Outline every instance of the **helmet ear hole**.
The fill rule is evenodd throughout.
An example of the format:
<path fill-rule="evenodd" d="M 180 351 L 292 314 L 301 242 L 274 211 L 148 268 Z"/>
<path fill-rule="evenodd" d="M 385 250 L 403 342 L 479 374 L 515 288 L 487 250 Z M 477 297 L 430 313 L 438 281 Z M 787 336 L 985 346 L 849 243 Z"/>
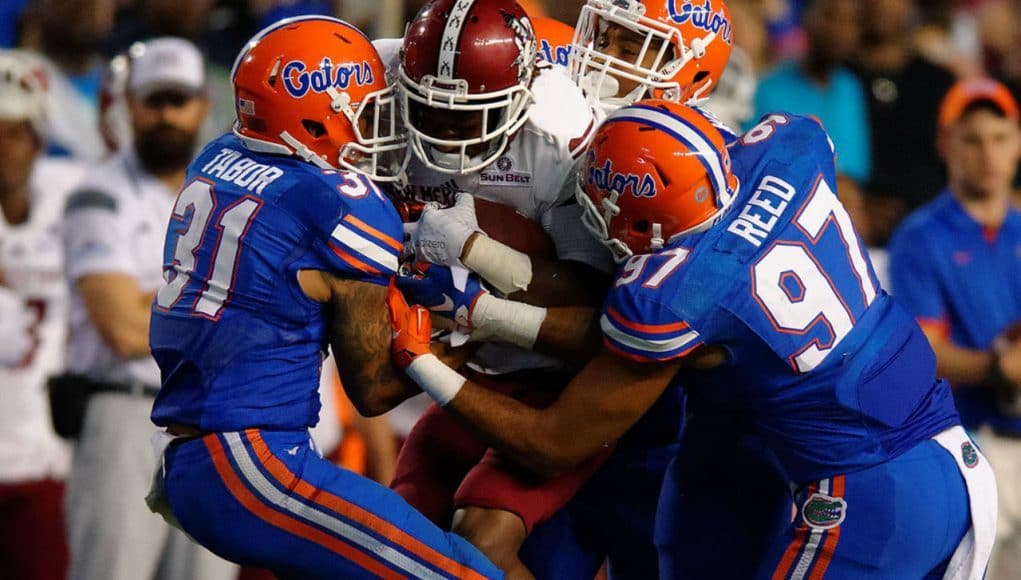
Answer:
<path fill-rule="evenodd" d="M 249 117 L 247 120 L 247 124 L 250 129 L 258 133 L 265 133 L 267 129 L 266 128 L 266 123 L 263 119 L 255 117 Z"/>
<path fill-rule="evenodd" d="M 709 76 L 709 72 L 704 70 L 700 70 L 694 75 L 692 84 L 696 84 L 700 82 Z"/>
<path fill-rule="evenodd" d="M 326 134 L 326 128 L 322 123 L 314 120 L 304 119 L 302 122 L 302 126 L 311 137 L 318 138 Z"/>
<path fill-rule="evenodd" d="M 650 222 L 647 220 L 637 220 L 632 226 L 632 230 L 638 233 L 644 234 L 649 232 L 650 228 Z"/>

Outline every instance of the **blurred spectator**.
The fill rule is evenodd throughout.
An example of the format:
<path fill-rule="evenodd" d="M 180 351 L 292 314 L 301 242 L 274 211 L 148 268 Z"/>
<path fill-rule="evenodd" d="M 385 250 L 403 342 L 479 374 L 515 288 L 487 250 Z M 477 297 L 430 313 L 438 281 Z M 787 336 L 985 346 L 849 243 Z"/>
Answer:
<path fill-rule="evenodd" d="M 229 78 L 234 59 L 243 44 L 255 31 L 254 15 L 239 1 L 227 2 L 212 0 L 190 0 L 187 10 L 181 10 L 180 0 L 136 0 L 118 11 L 114 33 L 106 43 L 106 53 L 114 58 L 119 54 L 126 54 L 134 43 L 157 37 L 179 37 L 190 41 L 198 46 L 206 57 L 206 74 L 211 110 L 198 141 L 206 143 L 231 128 L 234 118 L 233 90 Z M 264 3 L 251 1 L 255 5 Z"/>
<path fill-rule="evenodd" d="M 939 147 L 948 168 L 948 187 L 939 197 L 912 214 L 896 232 L 890 243 L 890 268 L 895 296 L 915 313 L 936 354 L 938 373 L 951 381 L 964 427 L 979 430 L 981 446 L 995 469 L 998 482 L 999 512 L 997 546 L 990 567 L 990 579 L 1021 579 L 1021 365 L 1021 212 L 1010 204 L 1011 182 L 1021 155 L 1021 133 L 1017 103 L 1003 85 L 990 79 L 979 78 L 958 83 L 945 98 L 939 114 Z"/>
<path fill-rule="evenodd" d="M 68 307 L 67 288 L 62 276 L 63 254 L 55 235 L 61 223 L 62 209 L 68 193 L 84 170 L 66 161 L 40 159 L 45 137 L 45 92 L 23 53 L 5 50 L 0 51 L 0 292 L 5 302 L 13 300 L 17 316 L 27 318 L 27 351 L 5 340 L 15 322 L 4 318 L 5 349 L 23 353 L 19 361 L 0 367 L 3 403 L 0 407 L 0 577 L 27 580 L 62 580 L 66 577 L 68 560 L 63 511 L 64 483 L 69 467 L 69 449 L 53 432 L 46 389 L 46 377 L 63 369 Z"/>
<path fill-rule="evenodd" d="M 196 48 L 182 39 L 156 39 L 132 50 L 127 92 L 134 143 L 92 170 L 66 204 L 64 240 L 72 299 L 68 367 L 83 376 L 92 393 L 85 411 L 83 428 L 74 455 L 68 495 L 72 580 L 135 580 L 155 577 L 190 579 L 227 579 L 234 574 L 233 566 L 205 551 L 149 511 L 143 501 L 155 467 L 148 439 L 154 429 L 148 418 L 161 377 L 149 350 L 148 323 L 153 294 L 163 284 L 162 251 L 167 222 L 195 147 L 198 129 L 207 112 L 203 59 Z"/>
<path fill-rule="evenodd" d="M 859 12 L 857 0 L 815 0 L 806 6 L 803 15 L 803 25 L 807 40 L 808 50 L 799 62 L 784 62 L 761 80 L 756 92 L 754 120 L 769 112 L 782 111 L 816 116 L 822 121 L 835 146 L 837 171 L 861 183 L 867 180 L 871 171 L 870 144 L 864 93 L 859 79 L 841 64 L 851 59 L 859 44 Z"/>
<path fill-rule="evenodd" d="M 914 6 L 913 0 L 866 0 L 861 3 L 862 36 L 857 62 L 857 71 L 866 89 L 872 154 L 872 176 L 866 187 L 873 243 L 884 244 L 892 230 L 907 212 L 935 196 L 944 183 L 944 169 L 935 148 L 935 127 L 940 98 L 955 81 L 949 71 L 924 59 L 916 52 L 912 41 Z"/>
<path fill-rule="evenodd" d="M 33 0 L 23 18 L 22 46 L 36 50 L 40 56 L 40 66 L 45 72 L 44 84 L 47 90 L 49 105 L 47 154 L 68 156 L 85 161 L 96 161 L 105 154 L 97 123 L 97 104 L 104 62 L 99 53 L 101 42 L 110 33 L 113 23 L 113 0 Z"/>
<path fill-rule="evenodd" d="M 914 34 L 914 42 L 919 53 L 932 62 L 942 65 L 960 78 L 976 76 L 982 73 L 981 53 L 982 49 L 977 20 L 970 11 L 954 5 L 959 3 L 954 0 L 931 0 L 920 4 L 921 21 Z"/>

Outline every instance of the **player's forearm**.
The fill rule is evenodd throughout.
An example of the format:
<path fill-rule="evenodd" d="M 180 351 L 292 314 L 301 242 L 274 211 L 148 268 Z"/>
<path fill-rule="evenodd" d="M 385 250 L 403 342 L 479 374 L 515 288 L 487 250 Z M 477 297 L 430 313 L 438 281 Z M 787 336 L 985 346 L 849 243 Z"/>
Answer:
<path fill-rule="evenodd" d="M 339 354 L 342 347 L 334 344 L 334 354 L 337 360 L 338 372 L 345 392 L 358 412 L 365 417 L 374 417 L 385 413 L 420 391 L 416 385 L 410 381 L 387 360 L 366 360 L 357 354 L 344 356 Z"/>
<path fill-rule="evenodd" d="M 391 329 L 385 304 L 386 287 L 373 284 L 335 278 L 328 277 L 331 296 L 329 300 L 329 337 L 344 390 L 357 410 L 364 416 L 375 416 L 383 413 L 420 391 L 390 360 Z"/>
<path fill-rule="evenodd" d="M 545 307 L 580 306 L 599 307 L 605 298 L 610 279 L 606 274 L 579 262 L 552 260 L 533 257 L 531 261 L 533 273 L 531 283 L 526 291 L 515 292 L 508 297 L 514 300 Z"/>
<path fill-rule="evenodd" d="M 555 411 L 546 411 L 532 408 L 512 398 L 499 394 L 467 381 L 457 395 L 444 409 L 458 417 L 469 429 L 489 445 L 523 468 L 543 477 L 553 477 L 576 466 L 598 451 L 598 446 L 589 451 L 573 445 L 574 437 L 560 428 Z"/>
<path fill-rule="evenodd" d="M 475 337 L 486 337 L 482 340 L 496 340 L 513 344 L 570 362 L 584 363 L 598 352 L 601 344 L 600 333 L 596 320 L 597 311 L 590 307 L 543 308 L 496 297 L 488 293 L 481 296 L 476 302 L 471 315 Z"/>
<path fill-rule="evenodd" d="M 513 300 L 544 307 L 563 306 L 598 306 L 603 300 L 609 281 L 608 276 L 584 264 L 568 261 L 549 260 L 528 256 L 482 234 L 477 233 L 468 238 L 462 251 L 462 262 L 470 269 Z"/>
<path fill-rule="evenodd" d="M 599 353 L 602 343 L 602 336 L 598 323 L 598 309 L 591 307 L 561 307 L 557 308 L 548 308 L 536 340 L 534 350 L 561 360 L 582 365 Z"/>

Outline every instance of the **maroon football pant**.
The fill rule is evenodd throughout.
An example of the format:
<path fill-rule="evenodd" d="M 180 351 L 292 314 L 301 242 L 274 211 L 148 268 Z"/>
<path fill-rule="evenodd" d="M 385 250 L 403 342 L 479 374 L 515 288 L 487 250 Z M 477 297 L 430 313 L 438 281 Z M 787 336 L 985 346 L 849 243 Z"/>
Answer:
<path fill-rule="evenodd" d="M 65 484 L 61 481 L 47 479 L 29 482 L 9 483 L 0 483 L 0 578 L 31 580 L 66 580 L 68 569 L 68 553 L 63 505 Z"/>
<path fill-rule="evenodd" d="M 610 454 L 611 448 L 588 460 L 576 469 L 554 478 L 540 479 L 517 467 L 475 437 L 452 415 L 433 403 L 414 426 L 401 450 L 391 487 L 415 508 L 443 529 L 449 529 L 455 509 L 467 507 L 478 507 L 503 510 L 519 515 L 529 533 L 537 525 L 548 519 L 567 503 Z M 533 388 L 521 382 L 501 380 L 473 373 L 467 373 L 474 382 L 517 399 L 535 408 L 545 408 L 559 396 L 559 389 Z"/>

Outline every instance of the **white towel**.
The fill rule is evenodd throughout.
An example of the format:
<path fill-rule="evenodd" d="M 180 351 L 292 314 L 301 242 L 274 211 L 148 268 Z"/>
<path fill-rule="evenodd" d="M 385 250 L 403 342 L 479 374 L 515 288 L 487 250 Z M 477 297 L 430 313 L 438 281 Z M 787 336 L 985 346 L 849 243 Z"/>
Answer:
<path fill-rule="evenodd" d="M 944 580 L 983 580 L 996 535 L 997 512 L 997 491 L 992 467 L 960 425 L 942 432 L 934 438 L 955 460 L 967 486 L 972 525 L 954 553 L 944 575 Z"/>

